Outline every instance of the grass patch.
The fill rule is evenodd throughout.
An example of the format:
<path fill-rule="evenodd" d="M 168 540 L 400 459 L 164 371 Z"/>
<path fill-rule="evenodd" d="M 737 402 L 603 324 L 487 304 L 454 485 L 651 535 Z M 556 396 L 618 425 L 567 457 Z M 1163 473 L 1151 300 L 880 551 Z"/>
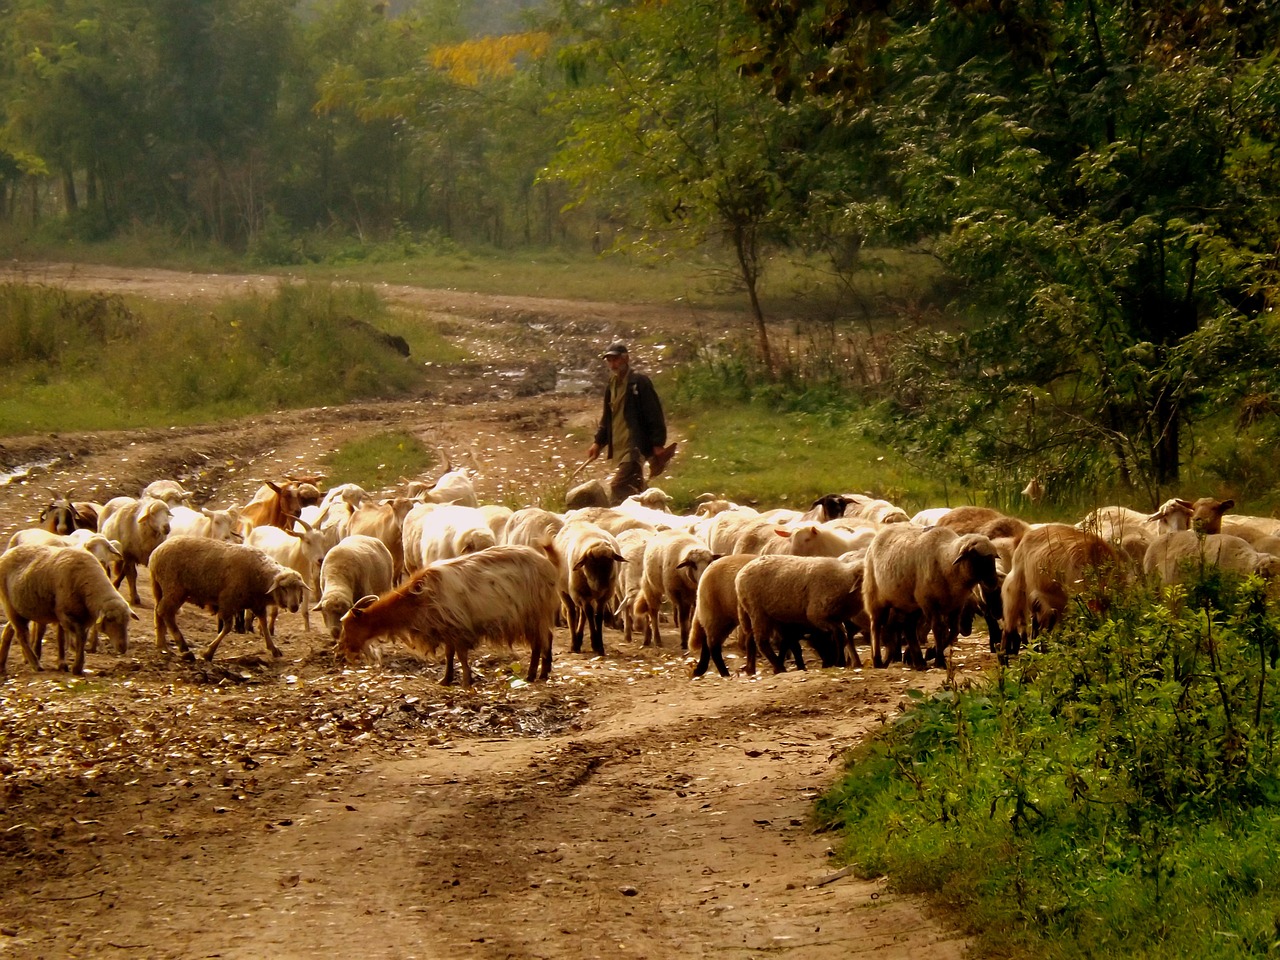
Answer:
<path fill-rule="evenodd" d="M 363 437 L 344 445 L 322 459 L 331 476 L 342 477 L 344 482 L 356 483 L 369 490 L 385 489 L 400 484 L 403 480 L 418 478 L 440 463 L 438 455 L 412 434 L 402 431 L 391 431 Z"/>
<path fill-rule="evenodd" d="M 675 402 L 671 411 L 688 441 L 678 460 L 671 481 L 661 485 L 681 503 L 690 503 L 702 492 L 713 492 L 738 502 L 805 509 L 820 495 L 841 491 L 867 493 L 893 501 L 909 511 L 944 501 L 946 490 L 932 478 L 920 472 L 895 453 L 863 437 L 855 411 L 780 411 L 761 401 Z"/>
<path fill-rule="evenodd" d="M 820 801 L 819 816 L 844 834 L 840 854 L 867 876 L 888 874 L 901 890 L 929 894 L 947 903 L 961 927 L 976 933 L 982 955 L 1070 959 L 1099 957 L 1170 958 L 1270 955 L 1280 947 L 1280 764 L 1275 741 L 1280 713 L 1280 613 L 1261 582 L 1214 575 L 1174 590 L 1135 588 L 1116 598 L 1105 616 L 1081 602 L 1075 616 L 1051 635 L 1045 653 L 1025 653 L 1009 670 L 970 689 L 924 698 L 852 755 L 844 780 Z"/>
<path fill-rule="evenodd" d="M 420 387 L 423 361 L 453 359 L 453 350 L 432 334 L 410 329 L 407 318 L 393 318 L 368 289 L 311 284 L 281 286 L 272 296 L 253 295 L 207 304 L 160 303 L 25 284 L 0 284 L 0 434 L 203 422 L 274 409 L 322 405 L 408 394 Z M 408 361 L 385 336 L 388 326 L 403 329 L 414 337 L 417 353 Z"/>

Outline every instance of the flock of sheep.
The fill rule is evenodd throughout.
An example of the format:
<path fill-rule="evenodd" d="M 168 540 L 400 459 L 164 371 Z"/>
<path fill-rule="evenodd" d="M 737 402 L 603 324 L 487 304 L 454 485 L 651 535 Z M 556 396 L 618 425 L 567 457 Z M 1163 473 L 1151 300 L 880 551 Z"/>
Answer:
<path fill-rule="evenodd" d="M 694 677 L 713 666 L 727 677 L 722 647 L 736 629 L 751 673 L 761 651 L 776 672 L 790 659 L 803 668 L 802 642 L 809 644 L 825 665 L 862 664 L 857 643 L 868 644 L 876 668 L 899 659 L 917 668 L 948 666 L 948 647 L 984 620 L 992 649 L 1003 658 L 1060 620 L 1072 599 L 1088 586 L 1114 590 L 1142 574 L 1176 582 L 1192 561 L 1270 577 L 1280 570 L 1280 520 L 1227 515 L 1232 500 L 1169 500 L 1153 515 L 1113 506 L 1096 510 L 1078 524 L 1035 524 L 980 506 L 928 510 L 911 517 L 892 503 L 853 493 L 823 496 L 808 511 L 755 509 L 708 498 L 690 515 L 673 514 L 668 496 L 656 487 L 614 506 L 581 506 L 564 512 L 478 504 L 471 470 L 450 468 L 435 484 L 413 484 L 392 498 L 375 498 L 353 483 L 320 492 L 313 478 L 266 483 L 249 504 L 224 510 L 191 508 L 190 495 L 177 481 L 156 481 L 135 497 L 118 497 L 100 506 L 56 498 L 42 513 L 38 526 L 16 532 L 0 559 L 0 599 L 7 622 L 0 637 L 0 673 L 15 636 L 31 669 L 39 669 L 44 628 L 57 627 L 60 667 L 79 673 L 100 631 L 120 654 L 126 651 L 130 621 L 138 620 L 137 566 L 146 565 L 151 579 L 157 648 L 193 657 L 176 617 L 186 604 L 215 615 L 218 634 L 199 654 L 210 660 L 229 631 L 254 619 L 270 655 L 281 656 L 273 635 L 278 611 L 320 613 L 340 661 L 357 662 L 375 639 L 398 640 L 417 650 L 446 654 L 445 683 L 453 682 L 455 656 L 466 688 L 472 687 L 469 653 L 482 642 L 529 646 L 528 681 L 549 677 L 554 625 L 563 616 L 573 650 L 604 655 L 604 623 L 618 623 L 627 639 L 662 645 L 660 614 L 669 603 L 681 647 L 698 651 Z"/>

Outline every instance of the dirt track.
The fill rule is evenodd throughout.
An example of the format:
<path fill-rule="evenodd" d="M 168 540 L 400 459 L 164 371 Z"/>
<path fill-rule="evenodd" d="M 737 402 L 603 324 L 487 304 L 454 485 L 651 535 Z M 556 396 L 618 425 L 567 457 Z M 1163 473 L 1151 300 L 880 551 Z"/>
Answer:
<path fill-rule="evenodd" d="M 525 687 L 502 657 L 487 657 L 475 695 L 438 686 L 439 667 L 392 654 L 380 665 L 342 672 L 333 665 L 325 638 L 284 617 L 279 631 L 284 660 L 265 662 L 253 638 L 232 637 L 209 667 L 160 657 L 151 641 L 149 591 L 144 577 L 142 617 L 127 657 L 92 655 L 86 680 L 30 672 L 14 652 L 0 697 L 3 812 L 0 816 L 0 956 L 27 957 L 651 957 L 956 957 L 965 943 L 917 903 L 836 872 L 826 853 L 835 838 L 812 832 L 811 800 L 837 776 L 847 749 L 900 709 L 906 687 L 937 688 L 941 673 L 836 670 L 692 681 L 679 651 L 627 647 L 610 631 L 605 659 L 573 655 L 559 636 L 552 681 Z M 6 439 L 0 442 L 0 469 L 59 458 L 0 488 L 0 536 L 26 524 L 50 489 L 72 489 L 88 500 L 136 490 L 148 479 L 182 475 L 210 502 L 244 500 L 261 477 L 311 469 L 322 452 L 361 430 L 409 429 L 455 449 L 482 435 L 481 498 L 535 490 L 556 465 L 575 462 L 596 403 L 582 394 L 513 398 L 478 392 L 460 376 L 448 390 L 416 402 L 297 412 L 192 430 Z M 603 305 L 487 298 L 393 289 L 403 307 L 475 319 L 466 332 L 501 364 L 504 308 L 555 323 L 574 352 L 656 320 L 638 308 L 610 313 Z M 41 280 L 174 296 L 277 282 L 263 278 L 209 278 L 155 271 L 66 270 L 45 266 Z M 987 655 L 971 642 L 961 648 L 961 678 L 986 665 Z M 199 635 L 207 616 L 187 609 L 181 619 Z"/>

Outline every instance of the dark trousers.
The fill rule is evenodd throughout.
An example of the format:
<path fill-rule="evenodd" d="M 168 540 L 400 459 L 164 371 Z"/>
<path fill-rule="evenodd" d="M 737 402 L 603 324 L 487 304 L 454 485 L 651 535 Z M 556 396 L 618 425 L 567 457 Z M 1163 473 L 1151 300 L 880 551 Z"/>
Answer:
<path fill-rule="evenodd" d="M 618 504 L 628 497 L 641 493 L 646 489 L 643 466 L 644 461 L 640 450 L 634 448 L 621 458 L 617 469 L 610 481 L 610 485 L 613 503 Z"/>

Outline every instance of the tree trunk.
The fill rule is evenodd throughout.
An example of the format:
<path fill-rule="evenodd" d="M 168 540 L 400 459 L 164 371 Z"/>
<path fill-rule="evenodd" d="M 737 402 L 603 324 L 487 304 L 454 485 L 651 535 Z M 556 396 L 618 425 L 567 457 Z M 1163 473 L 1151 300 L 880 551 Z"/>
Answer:
<path fill-rule="evenodd" d="M 748 293 L 751 313 L 756 330 L 760 359 L 770 379 L 776 374 L 768 334 L 767 326 L 758 295 L 759 261 L 755 241 L 755 234 L 751 226 L 735 223 L 732 229 L 732 234 L 741 276 Z"/>
<path fill-rule="evenodd" d="M 73 171 L 63 169 L 62 180 L 65 208 L 68 214 L 75 213 L 78 209 L 78 198 Z"/>

